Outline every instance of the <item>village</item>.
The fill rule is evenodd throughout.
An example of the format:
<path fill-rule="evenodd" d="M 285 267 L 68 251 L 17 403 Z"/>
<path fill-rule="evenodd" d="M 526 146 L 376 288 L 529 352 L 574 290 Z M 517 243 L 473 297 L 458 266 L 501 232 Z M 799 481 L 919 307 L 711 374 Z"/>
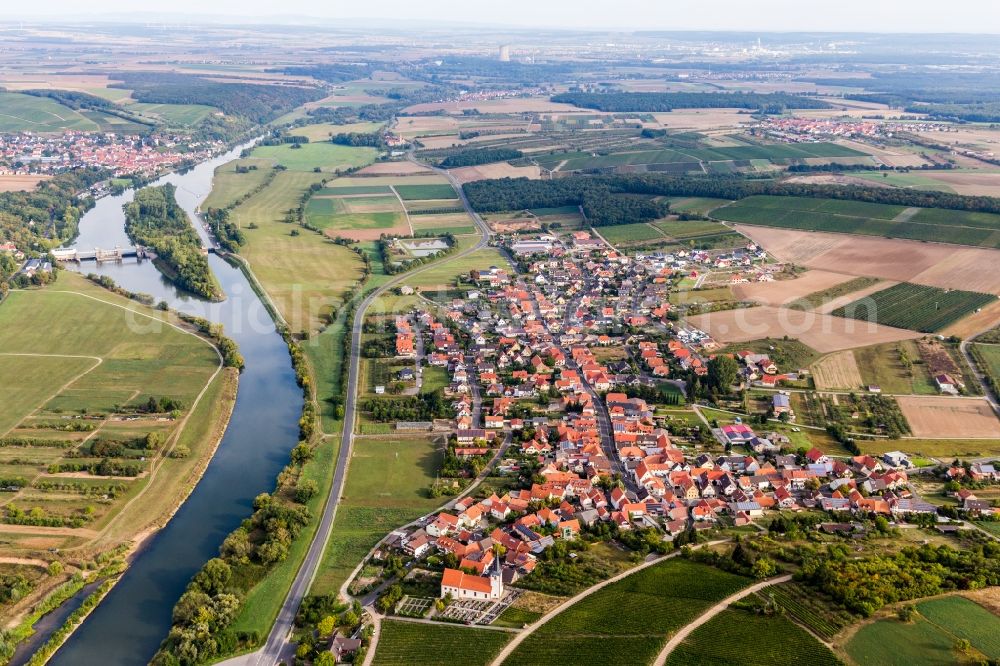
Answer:
<path fill-rule="evenodd" d="M 72 131 L 65 131 L 59 134 L 27 132 L 0 135 L 0 175 L 55 174 L 79 167 L 97 167 L 109 170 L 116 177 L 133 176 L 152 177 L 186 162 L 204 159 L 225 146 L 222 142 L 191 142 L 183 137 L 159 134 L 149 137 L 108 132 L 101 133 Z"/>
<path fill-rule="evenodd" d="M 400 593 L 392 578 L 356 580 L 351 588 L 388 614 L 489 625 L 522 595 L 525 583 L 543 576 L 538 567 L 555 549 L 564 554 L 602 541 L 624 542 L 629 534 L 668 549 L 704 540 L 721 531 L 759 526 L 776 514 L 822 513 L 824 532 L 853 534 L 876 515 L 894 522 L 918 521 L 951 530 L 950 519 L 990 517 L 995 509 L 968 489 L 953 492 L 960 509 L 947 515 L 913 489 L 912 478 L 930 479 L 931 468 L 918 468 L 911 455 L 897 450 L 880 455 L 831 456 L 816 447 L 802 447 L 790 392 L 781 387 L 801 380 L 799 367 L 781 367 L 766 354 L 747 350 L 722 354 L 739 366 L 735 382 L 767 392 L 767 411 L 752 425 L 736 415 L 721 423 L 694 406 L 691 420 L 679 423 L 664 405 L 681 404 L 692 380 L 707 382 L 720 345 L 704 332 L 680 321 L 669 295 L 680 281 L 695 285 L 710 272 L 722 271 L 724 281 L 770 281 L 784 268 L 753 243 L 726 250 L 625 255 L 585 230 L 570 233 L 504 237 L 500 242 L 511 266 L 474 268 L 466 278 L 463 298 L 422 298 L 425 306 L 393 319 L 395 357 L 415 365 L 400 372 L 399 379 L 419 383 L 423 366 L 445 368 L 450 379 L 444 391 L 453 411 L 447 455 L 478 462 L 476 470 L 491 467 L 509 480 L 505 488 L 480 494 L 473 483 L 444 509 L 390 533 L 369 556 L 370 565 L 404 558 L 404 584 L 424 590 L 424 596 Z M 950 466 L 940 483 L 962 478 L 988 484 L 1000 480 L 1000 473 L 989 463 Z M 398 423 L 399 430 L 427 424 Z"/>

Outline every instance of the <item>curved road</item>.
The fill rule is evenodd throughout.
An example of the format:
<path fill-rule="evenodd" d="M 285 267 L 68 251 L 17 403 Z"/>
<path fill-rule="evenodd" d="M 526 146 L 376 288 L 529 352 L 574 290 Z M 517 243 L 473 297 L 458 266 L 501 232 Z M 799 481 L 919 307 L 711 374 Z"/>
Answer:
<path fill-rule="evenodd" d="M 284 660 L 290 664 L 294 653 L 293 646 L 288 640 L 298 608 L 313 582 L 330 536 L 343 490 L 353 446 L 362 330 L 366 311 L 376 299 L 387 291 L 423 271 L 438 266 L 440 262 L 432 262 L 424 266 L 396 277 L 370 293 L 357 307 L 352 326 L 349 364 L 349 373 L 343 432 L 332 485 L 318 527 L 306 556 L 293 582 L 265 644 L 261 650 L 222 662 L 230 666 L 271 666 Z M 429 167 L 447 178 L 458 194 L 462 204 L 477 226 L 482 236 L 476 245 L 443 259 L 445 263 L 465 256 L 488 246 L 490 230 L 484 221 L 472 208 L 458 181 L 447 171 Z M 411 155 L 409 159 L 419 164 Z"/>

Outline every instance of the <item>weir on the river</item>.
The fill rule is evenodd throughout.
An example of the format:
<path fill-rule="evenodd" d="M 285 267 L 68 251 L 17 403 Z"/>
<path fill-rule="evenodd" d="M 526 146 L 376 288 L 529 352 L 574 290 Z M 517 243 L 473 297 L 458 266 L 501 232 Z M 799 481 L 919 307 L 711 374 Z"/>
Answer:
<path fill-rule="evenodd" d="M 252 512 L 252 500 L 258 493 L 270 491 L 298 438 L 297 424 L 302 402 L 285 343 L 277 333 L 269 315 L 241 271 L 214 254 L 208 260 L 228 297 L 224 302 L 207 302 L 174 286 L 149 262 L 106 262 L 88 265 L 87 271 L 110 276 L 124 289 L 151 294 L 157 301 L 164 300 L 174 309 L 223 324 L 227 335 L 236 341 L 246 362 L 232 417 L 216 453 L 195 489 L 166 526 L 148 540 L 118 584 L 49 662 L 55 666 L 130 666 L 148 663 L 170 628 L 173 606 L 200 565 L 217 554 L 224 537 Z M 125 234 L 122 206 L 133 198 L 132 190 L 103 198 L 82 218 L 76 248 L 131 246 Z M 214 168 L 239 156 L 243 146 L 181 174 L 170 174 L 153 184 L 171 183 L 177 186 L 177 198 L 207 247 L 212 246 L 195 210 L 211 190 Z"/>

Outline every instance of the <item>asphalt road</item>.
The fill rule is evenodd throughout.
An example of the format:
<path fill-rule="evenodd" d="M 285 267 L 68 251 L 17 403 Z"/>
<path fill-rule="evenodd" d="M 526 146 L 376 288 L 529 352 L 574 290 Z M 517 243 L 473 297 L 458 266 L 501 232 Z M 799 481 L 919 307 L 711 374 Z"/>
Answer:
<path fill-rule="evenodd" d="M 441 262 L 432 262 L 425 266 L 399 276 L 370 293 L 356 309 L 351 331 L 348 387 L 342 438 L 331 489 L 312 543 L 281 608 L 276 621 L 263 648 L 259 651 L 223 662 L 231 666 L 271 666 L 282 661 L 289 663 L 294 655 L 294 647 L 289 640 L 296 612 L 314 579 L 330 536 L 343 491 L 352 451 L 356 416 L 362 329 L 366 311 L 376 299 L 387 291 L 423 271 L 436 266 Z M 455 255 L 444 259 L 445 262 L 463 257 L 487 246 L 490 235 L 489 227 L 472 208 L 460 185 L 454 177 L 446 171 L 431 167 L 436 172 L 446 177 L 457 192 L 463 205 L 474 221 L 482 236 L 477 244 Z"/>

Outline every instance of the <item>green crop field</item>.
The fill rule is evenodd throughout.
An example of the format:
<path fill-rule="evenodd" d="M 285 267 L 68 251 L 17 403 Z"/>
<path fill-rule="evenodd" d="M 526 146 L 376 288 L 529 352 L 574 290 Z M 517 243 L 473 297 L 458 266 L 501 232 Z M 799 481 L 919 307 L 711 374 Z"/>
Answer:
<path fill-rule="evenodd" d="M 901 206 L 853 201 L 815 198 L 768 196 L 752 196 L 715 210 L 712 215 L 726 221 L 785 228 L 858 234 L 996 248 L 1000 248 L 1000 215 L 940 209 L 907 209 Z"/>
<path fill-rule="evenodd" d="M 973 647 L 991 659 L 1000 659 L 1000 618 L 975 602 L 960 596 L 951 596 L 922 602 L 917 605 L 918 612 L 928 621 L 947 632 L 961 639 L 967 639 Z"/>
<path fill-rule="evenodd" d="M 614 245 L 664 239 L 665 235 L 658 230 L 655 226 L 644 223 L 631 224 L 608 226 L 598 228 L 597 231 L 610 243 Z"/>
<path fill-rule="evenodd" d="M 305 171 L 312 172 L 316 167 L 327 173 L 338 170 L 364 166 L 374 161 L 377 152 L 374 148 L 342 146 L 329 143 L 311 143 L 307 144 L 285 144 L 273 146 L 257 146 L 251 156 L 269 159 L 276 164 L 282 165 L 292 171 Z M 301 146 L 295 149 L 291 146 Z"/>
<path fill-rule="evenodd" d="M 95 131 L 99 129 L 98 123 L 78 112 L 51 99 L 16 93 L 0 92 L 0 132 L 22 132 L 26 131 L 51 132 L 66 130 Z"/>
<path fill-rule="evenodd" d="M 439 446 L 425 437 L 404 436 L 378 439 L 358 439 L 354 447 L 341 505 L 336 518 L 332 535 L 311 591 L 314 595 L 335 593 L 351 571 L 377 542 L 389 532 L 409 522 L 440 505 L 442 500 L 430 497 L 427 491 L 436 478 L 443 454 Z"/>
<path fill-rule="evenodd" d="M 225 401 L 233 399 L 235 375 L 229 372 L 217 374 L 220 358 L 208 342 L 168 324 L 172 315 L 145 307 L 107 291 L 68 271 L 54 285 L 42 290 L 11 291 L 0 307 L 0 446 L 5 477 L 26 479 L 28 486 L 5 494 L 5 504 L 41 508 L 53 526 L 100 528 L 117 518 L 107 535 L 108 542 L 133 538 L 136 530 L 168 512 L 186 490 L 194 469 L 206 460 L 221 420 L 226 417 Z M 145 417 L 134 410 L 151 397 L 175 400 L 186 421 Z M 60 490 L 45 487 L 64 466 L 82 465 L 83 477 L 59 477 Z M 138 450 L 134 441 L 151 433 L 162 435 L 161 443 L 154 450 Z M 103 458 L 118 467 L 113 479 L 90 475 Z M 175 444 L 189 447 L 188 458 L 170 458 L 162 455 Z M 118 443 L 119 449 L 98 457 L 91 448 L 98 443 Z M 52 544 L 57 548 L 79 538 L 69 531 Z M 5 554 L 18 552 L 16 542 L 5 539 Z M 139 480 L 134 475 L 150 469 L 155 460 L 157 472 Z M 88 487 L 106 496 L 96 503 Z M 141 490 L 149 489 L 138 502 L 128 503 Z M 130 420 L 108 420 L 126 414 Z"/>
<path fill-rule="evenodd" d="M 752 145 L 736 146 L 703 147 L 679 150 L 671 149 L 622 151 L 608 154 L 596 154 L 586 151 L 549 155 L 536 159 L 543 168 L 567 171 L 604 168 L 631 165 L 674 164 L 687 165 L 692 169 L 699 169 L 699 162 L 727 162 L 757 160 L 768 162 L 779 160 L 793 160 L 811 158 L 866 158 L 866 154 L 847 147 L 829 143 Z"/>
<path fill-rule="evenodd" d="M 846 653 L 858 664 L 877 664 L 887 666 L 909 666 L 913 664 L 950 664 L 962 661 L 954 650 L 955 642 L 961 638 L 968 639 L 974 648 L 995 659 L 1000 648 L 997 639 L 1000 634 L 1000 619 L 969 600 L 951 597 L 923 602 L 917 605 L 919 615 L 913 623 L 904 623 L 889 617 L 864 626 L 846 644 Z"/>
<path fill-rule="evenodd" d="M 202 204 L 202 209 L 207 210 L 211 208 L 223 208 L 231 205 L 241 197 L 246 195 L 264 183 L 272 172 L 271 164 L 268 160 L 251 158 L 234 160 L 215 169 L 212 191 Z M 237 166 L 244 167 L 254 166 L 258 168 L 241 173 L 236 172 Z"/>
<path fill-rule="evenodd" d="M 675 557 L 635 573 L 590 595 L 554 617 L 518 646 L 503 664 L 510 666 L 521 664 L 579 665 L 615 663 L 649 663 L 673 633 L 694 619 L 713 604 L 745 586 L 749 579 Z"/>
<path fill-rule="evenodd" d="M 214 107 L 195 104 L 157 104 L 135 103 L 128 106 L 128 109 L 152 118 L 170 127 L 192 127 L 217 111 Z"/>
<path fill-rule="evenodd" d="M 711 211 L 725 204 L 732 203 L 727 199 L 723 199 L 703 197 L 682 197 L 678 198 L 671 198 L 669 202 L 671 211 L 679 213 L 694 213 L 702 215 L 706 215 Z"/>
<path fill-rule="evenodd" d="M 833 315 L 929 333 L 939 331 L 997 299 L 995 295 L 957 290 L 948 290 L 916 284 L 900 283 L 834 310 Z"/>
<path fill-rule="evenodd" d="M 472 234 L 477 231 L 474 223 L 466 212 L 452 213 L 425 215 L 411 215 L 410 221 L 416 233 L 433 233 L 437 234 L 450 233 L 457 235 L 466 234 Z"/>
<path fill-rule="evenodd" d="M 651 224 L 671 238 L 678 240 L 686 240 L 712 234 L 720 234 L 729 233 L 729 230 L 718 222 L 708 221 L 698 221 L 662 220 Z"/>
<path fill-rule="evenodd" d="M 730 664 L 744 666 L 779 666 L 785 664 L 789 666 L 836 666 L 841 663 L 832 652 L 799 626 L 781 616 L 764 616 L 742 610 L 727 609 L 693 631 L 667 658 L 667 666 L 708 666 L 718 664 Z"/>
<path fill-rule="evenodd" d="M 976 343 L 971 346 L 974 355 L 987 374 L 997 386 L 1000 386 L 1000 345 Z"/>
<path fill-rule="evenodd" d="M 281 171 L 268 186 L 233 210 L 232 219 L 238 222 L 246 235 L 247 242 L 240 250 L 292 329 L 315 331 L 326 323 L 327 316 L 333 311 L 348 288 L 360 278 L 362 267 L 361 259 L 349 248 L 332 243 L 321 234 L 304 230 L 297 236 L 290 236 L 291 230 L 299 228 L 283 221 L 288 210 L 296 207 L 309 187 L 321 179 L 323 175 L 306 172 Z"/>
<path fill-rule="evenodd" d="M 306 125 L 301 127 L 297 127 L 289 129 L 289 134 L 293 136 L 303 136 L 307 138 L 312 142 L 318 142 L 327 141 L 334 135 L 341 133 L 370 133 L 379 129 L 383 123 L 367 122 L 362 122 L 342 125 L 338 125 L 326 123 Z"/>
<path fill-rule="evenodd" d="M 424 666 L 452 666 L 458 661 L 465 666 L 486 666 L 514 635 L 507 632 L 446 625 L 433 625 L 395 620 L 383 620 L 381 627 L 381 632 L 373 662 L 374 666 L 410 666 L 417 664 Z"/>
<path fill-rule="evenodd" d="M 335 234 L 340 231 L 376 229 L 390 229 L 401 226 L 405 226 L 405 214 L 397 212 L 348 213 L 338 214 L 327 214 L 317 211 L 322 209 L 321 202 L 330 200 L 312 199 L 306 209 L 306 221 L 311 225 L 322 230 L 329 230 Z"/>
<path fill-rule="evenodd" d="M 430 184 L 424 184 L 422 185 L 396 185 L 395 188 L 399 195 L 404 200 L 450 200 L 457 199 L 458 195 L 452 186 L 448 184 L 442 184 L 438 185 Z"/>
<path fill-rule="evenodd" d="M 493 265 L 509 270 L 509 266 L 504 256 L 495 247 L 486 247 L 463 257 L 446 261 L 414 275 L 404 283 L 414 287 L 429 288 L 446 288 L 454 285 L 457 278 L 468 281 L 470 271 L 476 269 L 487 269 Z M 479 237 L 463 236 L 458 241 L 459 252 L 474 245 L 479 241 Z"/>
<path fill-rule="evenodd" d="M 373 186 L 334 186 L 326 187 L 318 191 L 315 196 L 339 196 L 354 195 L 377 194 L 391 194 L 391 188 L 387 185 L 375 185 Z"/>

